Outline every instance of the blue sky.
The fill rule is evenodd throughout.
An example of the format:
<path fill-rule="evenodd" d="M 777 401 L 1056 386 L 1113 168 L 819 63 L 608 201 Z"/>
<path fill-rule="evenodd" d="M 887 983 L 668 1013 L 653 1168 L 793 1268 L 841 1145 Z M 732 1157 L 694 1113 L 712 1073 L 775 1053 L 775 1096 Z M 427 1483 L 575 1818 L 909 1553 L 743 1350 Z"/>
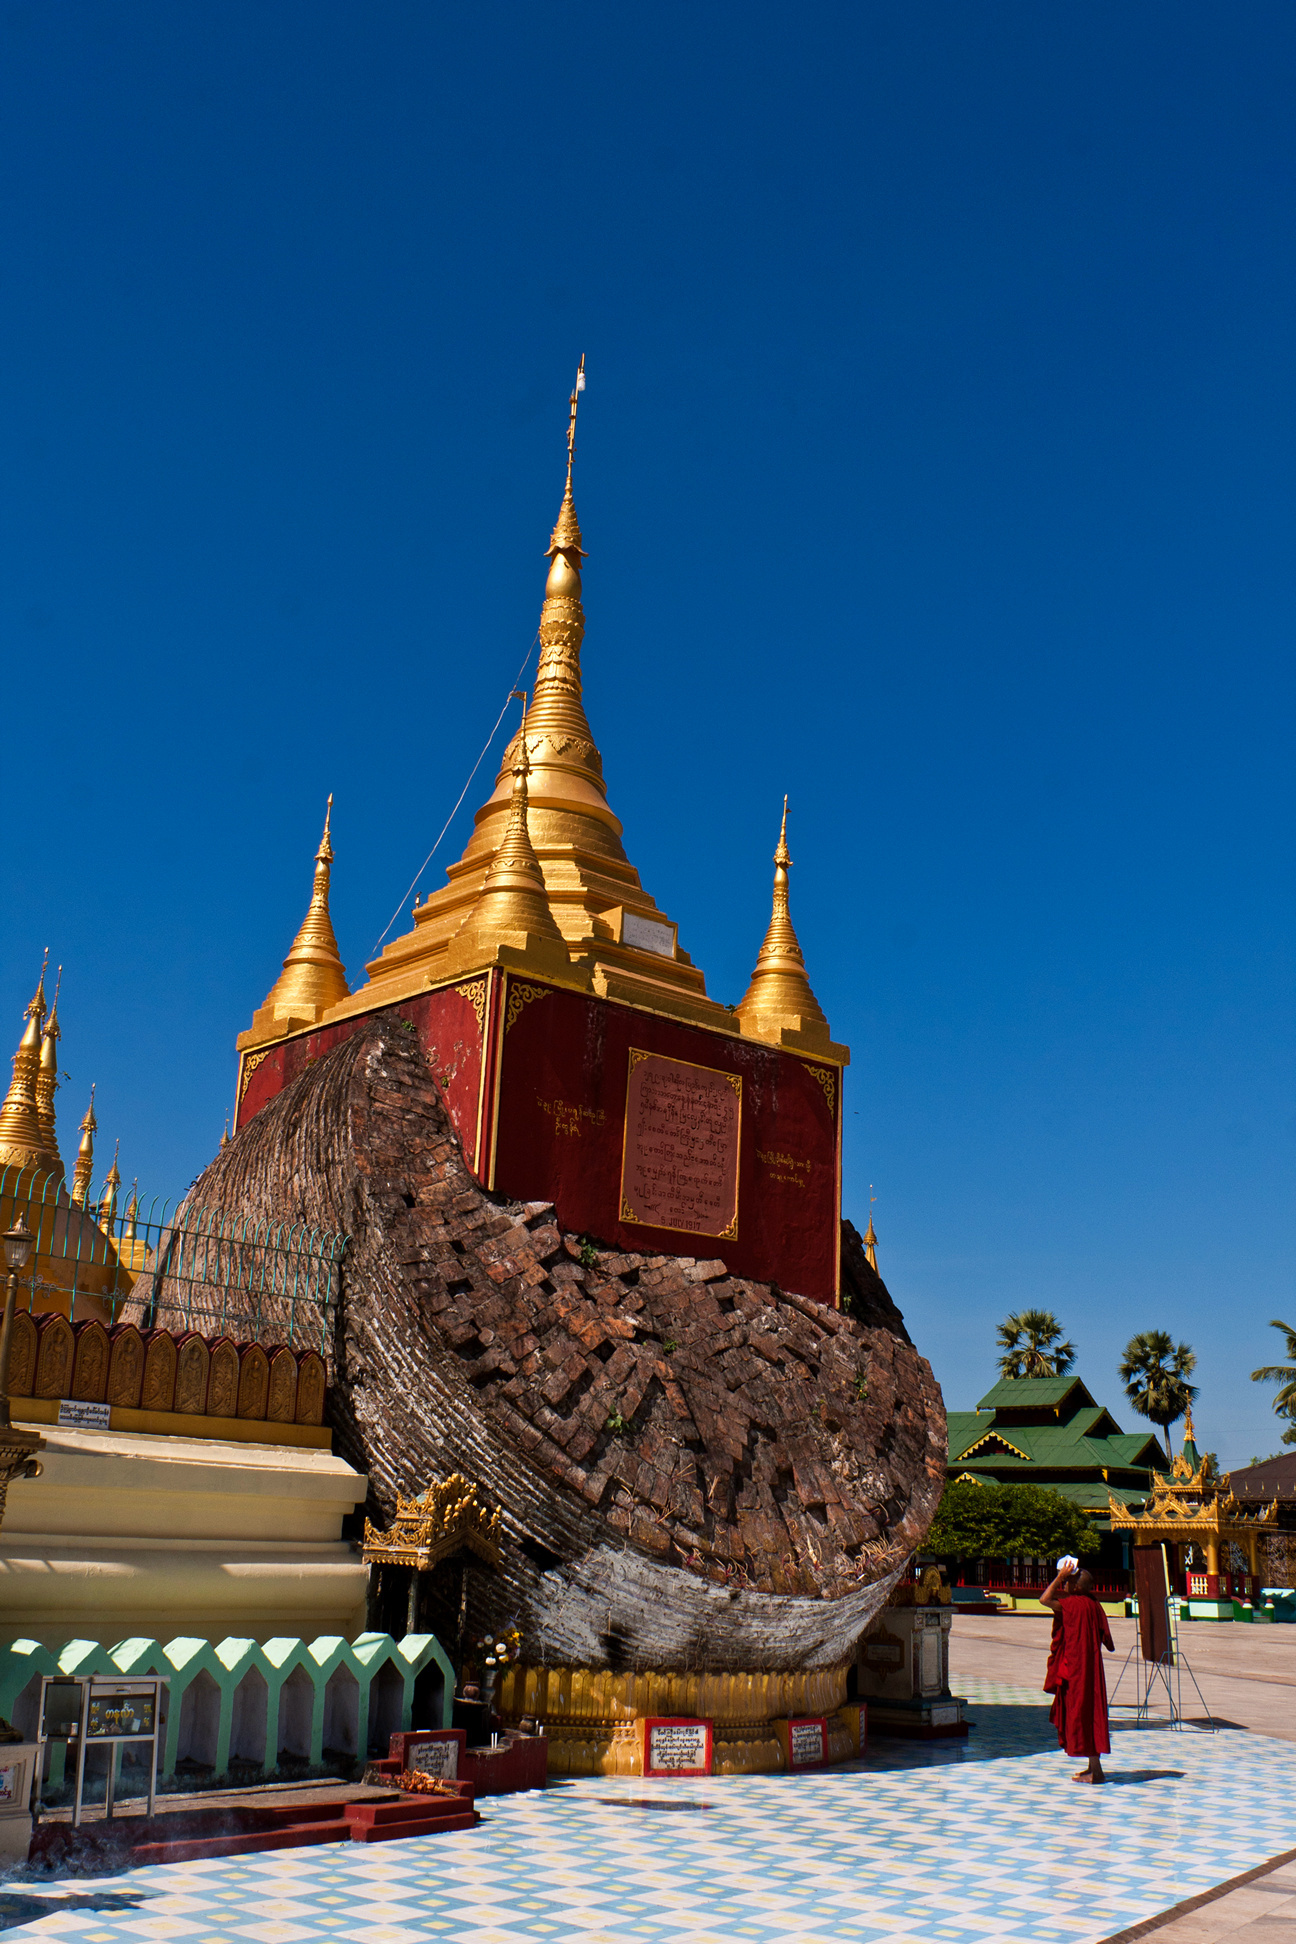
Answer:
<path fill-rule="evenodd" d="M 1060 1313 L 1092 1389 L 1116 1405 L 1115 1361 L 1134 1329 L 1165 1326 L 1198 1349 L 1201 1436 L 1232 1463 L 1275 1448 L 1278 1429 L 1248 1371 L 1280 1348 L 1266 1319 L 1292 1315 L 1292 514 L 1296 15 L 1280 4 L 587 7 L 77 4 L 1 3 L 0 625 L 5 643 L 5 899 L 0 992 L 14 1042 L 43 945 L 64 961 L 64 1148 L 96 1079 L 102 1132 L 148 1191 L 181 1191 L 210 1156 L 233 1094 L 233 1038 L 265 994 L 303 910 L 326 792 L 335 791 L 335 922 L 353 980 L 448 812 L 535 630 L 574 362 L 588 353 L 577 484 L 587 548 L 587 701 L 630 854 L 722 1000 L 740 996 L 765 924 L 779 798 L 791 793 L 794 912 L 819 998 L 855 1056 L 848 1085 L 847 1208 L 862 1222 L 872 1181 L 883 1271 L 956 1407 L 990 1385 L 996 1320 L 1028 1302 Z M 485 768 L 437 863 L 459 854 Z"/>

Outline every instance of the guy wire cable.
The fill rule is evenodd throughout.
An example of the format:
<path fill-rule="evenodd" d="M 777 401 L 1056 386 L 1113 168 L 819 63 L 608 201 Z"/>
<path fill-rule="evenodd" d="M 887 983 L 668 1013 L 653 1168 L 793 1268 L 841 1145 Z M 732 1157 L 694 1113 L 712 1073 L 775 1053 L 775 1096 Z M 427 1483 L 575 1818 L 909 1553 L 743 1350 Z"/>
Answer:
<path fill-rule="evenodd" d="M 372 949 L 375 955 L 390 932 L 411 894 L 415 890 L 457 813 L 517 691 L 517 685 L 524 673 L 539 638 L 539 629 L 526 654 L 498 716 L 477 758 L 443 827 L 415 877 L 390 918 L 387 926 Z"/>

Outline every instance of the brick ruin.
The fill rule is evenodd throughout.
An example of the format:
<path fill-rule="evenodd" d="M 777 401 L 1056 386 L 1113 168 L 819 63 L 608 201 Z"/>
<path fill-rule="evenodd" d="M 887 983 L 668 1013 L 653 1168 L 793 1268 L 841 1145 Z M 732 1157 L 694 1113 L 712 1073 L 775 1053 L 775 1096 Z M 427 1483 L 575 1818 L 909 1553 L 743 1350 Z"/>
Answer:
<path fill-rule="evenodd" d="M 457 1617 L 444 1590 L 432 1603 L 445 1639 L 520 1624 L 531 1660 L 593 1669 L 809 1670 L 843 1664 L 933 1516 L 945 1474 L 945 1424 L 939 1390 L 851 1228 L 843 1239 L 847 1313 L 727 1272 L 723 1261 L 615 1252 L 561 1231 L 548 1204 L 514 1204 L 476 1185 L 414 1031 L 393 1016 L 373 1023 L 309 1067 L 223 1150 L 194 1187 L 187 1209 L 273 1216 L 346 1231 L 328 1407 L 340 1452 L 370 1477 L 368 1516 L 388 1524 L 397 1499 L 457 1471 L 502 1511 L 499 1567 L 461 1575 Z"/>

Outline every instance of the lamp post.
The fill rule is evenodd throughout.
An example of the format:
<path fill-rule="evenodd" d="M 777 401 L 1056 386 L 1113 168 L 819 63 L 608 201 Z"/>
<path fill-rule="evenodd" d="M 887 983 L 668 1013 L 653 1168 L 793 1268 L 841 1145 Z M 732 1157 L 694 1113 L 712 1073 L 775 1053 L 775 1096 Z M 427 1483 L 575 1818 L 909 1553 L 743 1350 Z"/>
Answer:
<path fill-rule="evenodd" d="M 1 1237 L 8 1274 L 3 1320 L 0 1324 L 0 1518 L 2 1522 L 9 1485 L 17 1478 L 33 1479 L 40 1476 L 42 1467 L 35 1453 L 45 1445 L 40 1435 L 11 1425 L 9 1383 L 9 1360 L 19 1278 L 31 1255 L 34 1239 L 20 1217 Z"/>
<path fill-rule="evenodd" d="M 19 1277 L 30 1257 L 33 1238 L 19 1216 L 13 1227 L 3 1233 L 3 1243 L 6 1266 L 8 1271 L 6 1296 L 0 1333 L 0 1427 L 10 1427 L 9 1361 Z"/>

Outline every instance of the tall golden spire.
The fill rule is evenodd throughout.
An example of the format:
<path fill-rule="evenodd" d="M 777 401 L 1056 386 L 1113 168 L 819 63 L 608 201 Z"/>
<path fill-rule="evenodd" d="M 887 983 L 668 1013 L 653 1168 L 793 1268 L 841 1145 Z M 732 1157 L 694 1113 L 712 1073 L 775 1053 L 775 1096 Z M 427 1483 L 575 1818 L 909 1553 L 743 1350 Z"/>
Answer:
<path fill-rule="evenodd" d="M 296 1025 L 313 1024 L 329 1008 L 348 996 L 349 991 L 329 912 L 330 871 L 334 855 L 330 835 L 332 797 L 330 793 L 321 842 L 316 854 L 313 888 L 308 910 L 279 976 L 253 1020 L 253 1034 L 258 1038 L 271 1037 Z"/>
<path fill-rule="evenodd" d="M 785 795 L 780 835 L 774 858 L 775 866 L 772 917 L 747 991 L 736 1010 L 744 1032 L 780 1045 L 785 1033 L 826 1045 L 830 1042 L 829 1024 L 811 989 L 802 952 L 789 915 L 788 872 L 792 862 L 786 840 L 788 801 Z"/>
<path fill-rule="evenodd" d="M 94 1135 L 97 1130 L 97 1122 L 94 1112 L 95 1086 L 92 1082 L 89 1105 L 80 1125 L 80 1138 L 70 1198 L 82 1208 L 86 1206 L 92 1186 L 94 1147 Z"/>
<path fill-rule="evenodd" d="M 41 1165 L 58 1179 L 62 1179 L 64 1171 L 57 1139 L 54 1095 L 58 1085 L 58 1042 L 61 1036 L 57 1012 L 62 967 L 58 966 L 56 988 L 48 1019 L 45 1024 L 41 1043 L 35 1092 L 41 1140 Z"/>
<path fill-rule="evenodd" d="M 601 760 L 583 705 L 580 657 L 585 629 L 580 568 L 586 556 L 574 502 L 572 484 L 578 402 L 586 380 L 583 354 L 569 402 L 566 481 L 559 512 L 546 551 L 550 562 L 539 628 L 540 656 L 533 695 L 520 735 L 525 737 L 531 762 L 531 816 L 540 845 L 577 843 L 623 865 L 626 861 L 619 822 L 608 807 Z M 501 766 L 494 795 L 478 814 L 478 835 L 491 840 L 490 823 L 497 822 L 506 809 L 514 752 L 510 745 Z M 465 862 L 478 847 L 476 835 L 465 853 Z"/>
<path fill-rule="evenodd" d="M 407 996 L 464 963 L 458 947 L 468 933 L 467 919 L 485 889 L 486 874 L 512 820 L 516 745 L 525 740 L 528 759 L 529 838 L 545 882 L 552 918 L 563 936 L 576 982 L 611 996 L 731 1032 L 736 1030 L 732 1012 L 706 997 L 705 979 L 678 944 L 675 927 L 645 890 L 621 843 L 621 826 L 608 804 L 602 764 L 582 702 L 581 652 L 585 629 L 581 582 L 585 552 L 572 493 L 577 415 L 585 374 L 583 356 L 569 400 L 566 473 L 559 513 L 545 551 L 549 564 L 539 629 L 540 655 L 533 694 L 518 736 L 507 746 L 491 797 L 476 811 L 473 832 L 460 859 L 446 870 L 448 882 L 415 908 L 413 930 L 389 943 L 366 967 L 371 983 L 328 1016 L 347 1017 L 366 1006 Z"/>
<path fill-rule="evenodd" d="M 48 958 L 47 948 L 36 991 L 25 1012 L 27 1025 L 13 1059 L 12 1079 L 0 1113 L 0 1168 L 41 1166 L 42 1142 L 36 1090 L 40 1067 L 41 1032 L 46 1010 L 43 981 Z"/>

